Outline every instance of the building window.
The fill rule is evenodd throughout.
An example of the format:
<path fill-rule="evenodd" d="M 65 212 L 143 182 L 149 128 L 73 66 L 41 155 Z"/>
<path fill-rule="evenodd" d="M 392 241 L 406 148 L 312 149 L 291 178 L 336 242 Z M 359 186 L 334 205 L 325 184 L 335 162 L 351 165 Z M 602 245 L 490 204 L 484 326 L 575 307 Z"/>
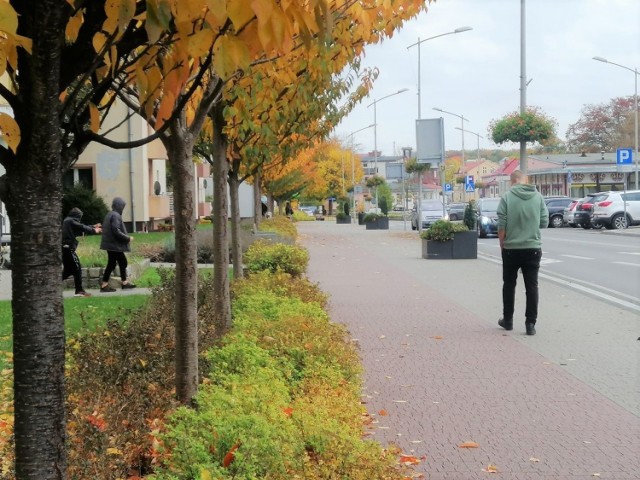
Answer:
<path fill-rule="evenodd" d="M 89 189 L 94 190 L 93 177 L 93 169 L 90 167 L 81 167 L 77 168 L 70 168 L 65 174 L 63 178 L 63 188 L 69 188 L 77 184 L 80 184 Z"/>

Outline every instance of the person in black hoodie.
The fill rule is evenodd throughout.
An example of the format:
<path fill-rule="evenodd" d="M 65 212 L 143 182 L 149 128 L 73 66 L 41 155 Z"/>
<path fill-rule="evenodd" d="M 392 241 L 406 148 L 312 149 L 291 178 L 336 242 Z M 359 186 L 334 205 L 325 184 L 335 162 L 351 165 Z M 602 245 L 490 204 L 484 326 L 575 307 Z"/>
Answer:
<path fill-rule="evenodd" d="M 122 283 L 122 289 L 129 289 L 137 287 L 127 280 L 127 268 L 128 264 L 125 252 L 130 251 L 130 244 L 133 238 L 127 234 L 127 231 L 122 219 L 122 213 L 126 203 L 121 197 L 115 197 L 112 203 L 112 211 L 107 214 L 104 219 L 102 225 L 102 238 L 100 248 L 107 251 L 108 257 L 108 262 L 102 278 L 100 292 L 115 292 L 114 288 L 110 287 L 109 282 L 110 277 L 117 264 L 119 266 Z"/>
<path fill-rule="evenodd" d="M 76 237 L 83 234 L 96 234 L 101 233 L 101 226 L 98 224 L 91 226 L 80 223 L 83 213 L 79 208 L 73 207 L 69 212 L 62 224 L 62 254 L 63 266 L 62 281 L 71 276 L 74 276 L 75 290 L 75 296 L 80 297 L 90 297 L 91 295 L 84 291 L 82 284 L 82 268 L 76 252 L 78 244 Z"/>

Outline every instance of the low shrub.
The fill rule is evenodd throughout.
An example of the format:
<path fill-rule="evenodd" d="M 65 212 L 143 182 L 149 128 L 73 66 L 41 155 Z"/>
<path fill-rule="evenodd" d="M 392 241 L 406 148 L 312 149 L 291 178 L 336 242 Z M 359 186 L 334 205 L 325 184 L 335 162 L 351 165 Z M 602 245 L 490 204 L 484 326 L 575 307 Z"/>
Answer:
<path fill-rule="evenodd" d="M 260 222 L 259 231 L 266 232 L 273 232 L 287 238 L 294 239 L 297 237 L 297 229 L 287 216 L 277 216 L 269 219 L 265 219 Z"/>
<path fill-rule="evenodd" d="M 427 229 L 423 231 L 420 235 L 422 239 L 441 241 L 441 242 L 453 240 L 455 233 L 469 231 L 468 227 L 463 224 L 451 222 L 447 220 L 437 220 Z"/>
<path fill-rule="evenodd" d="M 374 213 L 367 213 L 364 217 L 363 219 L 364 223 L 368 223 L 377 221 L 378 219 L 386 217 L 385 216 L 385 215 Z"/>
<path fill-rule="evenodd" d="M 475 202 L 472 198 L 465 207 L 463 218 L 463 222 L 469 230 L 476 230 L 477 218 L 475 206 Z"/>
<path fill-rule="evenodd" d="M 313 216 L 308 215 L 305 211 L 295 210 L 293 215 L 292 218 L 294 221 L 315 221 L 315 217 Z"/>
<path fill-rule="evenodd" d="M 345 219 L 349 217 L 347 213 L 341 211 L 337 213 L 336 214 L 336 219 L 340 219 L 341 220 Z"/>
<path fill-rule="evenodd" d="M 248 271 L 252 273 L 265 270 L 272 272 L 276 272 L 280 271 L 288 273 L 294 276 L 302 275 L 306 270 L 309 258 L 308 253 L 305 249 L 294 245 L 288 245 L 281 243 L 274 243 L 261 240 L 256 240 L 248 249 L 244 256 L 244 263 Z"/>
<path fill-rule="evenodd" d="M 309 303 L 287 293 L 289 286 L 302 280 L 279 274 L 271 282 L 265 273 L 253 276 L 234 286 L 234 328 L 206 356 L 211 367 L 196 399 L 197 409 L 180 408 L 166 421 L 167 434 L 161 436 L 162 461 L 152 478 L 159 480 L 215 479 L 219 480 L 268 478 L 274 480 L 335 478 L 354 479 L 402 479 L 407 475 L 396 464 L 395 453 L 383 451 L 378 443 L 363 440 L 363 419 L 365 413 L 360 401 L 361 385 L 358 355 L 343 327 L 330 322 L 326 313 L 316 302 Z"/>

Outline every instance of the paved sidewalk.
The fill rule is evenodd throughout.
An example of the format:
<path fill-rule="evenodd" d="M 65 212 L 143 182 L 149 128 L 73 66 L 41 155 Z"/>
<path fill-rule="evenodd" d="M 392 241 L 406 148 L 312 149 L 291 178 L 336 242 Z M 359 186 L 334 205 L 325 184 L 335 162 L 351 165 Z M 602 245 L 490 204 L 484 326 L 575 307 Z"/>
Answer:
<path fill-rule="evenodd" d="M 524 336 L 524 319 L 516 320 L 513 333 L 504 331 L 496 323 L 501 311 L 501 265 L 484 260 L 421 260 L 420 240 L 414 232 L 368 231 L 358 225 L 337 225 L 332 222 L 299 222 L 300 241 L 310 252 L 309 278 L 330 294 L 330 310 L 333 321 L 345 324 L 360 348 L 365 372 L 364 403 L 376 421 L 372 437 L 384 444 L 396 443 L 405 451 L 427 459 L 416 468 L 432 480 L 470 480 L 491 478 L 491 474 L 483 471 L 491 464 L 498 468 L 497 478 L 516 480 L 640 479 L 640 323 L 637 314 L 609 305 L 542 279 L 538 334 L 533 337 Z M 515 311 L 524 311 L 523 286 L 520 281 Z M 478 442 L 479 448 L 458 448 L 465 441 Z"/>

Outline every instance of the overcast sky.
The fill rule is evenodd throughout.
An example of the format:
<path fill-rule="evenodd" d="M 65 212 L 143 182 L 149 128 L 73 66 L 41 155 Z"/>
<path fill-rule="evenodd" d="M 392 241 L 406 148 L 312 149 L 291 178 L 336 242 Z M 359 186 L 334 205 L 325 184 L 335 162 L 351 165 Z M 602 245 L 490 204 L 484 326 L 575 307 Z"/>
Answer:
<path fill-rule="evenodd" d="M 374 123 L 373 101 L 407 87 L 409 91 L 376 102 L 378 150 L 384 155 L 400 154 L 403 146 L 415 147 L 415 121 L 418 117 L 418 48 L 406 48 L 417 41 L 467 26 L 474 30 L 425 41 L 421 45 L 421 118 L 444 117 L 446 150 L 461 149 L 462 133 L 453 127 L 461 127 L 461 118 L 434 111 L 434 106 L 468 118 L 464 129 L 481 134 L 480 148 L 498 148 L 487 136 L 488 122 L 520 108 L 520 0 L 440 0 L 430 5 L 428 11 L 407 24 L 390 39 L 367 48 L 363 66 L 378 66 L 380 73 L 369 96 L 335 128 L 335 134 L 346 142 L 351 133 Z M 537 106 L 559 122 L 558 136 L 564 140 L 568 125 L 577 121 L 583 105 L 605 103 L 614 97 L 634 95 L 634 73 L 616 66 L 592 60 L 594 55 L 631 68 L 640 68 L 640 0 L 526 0 L 526 75 L 531 81 L 527 90 L 527 105 Z M 354 134 L 355 151 L 362 153 L 374 150 L 374 127 Z M 477 145 L 477 136 L 467 133 L 464 140 L 468 157 Z M 504 146 L 517 149 L 517 144 Z"/>

